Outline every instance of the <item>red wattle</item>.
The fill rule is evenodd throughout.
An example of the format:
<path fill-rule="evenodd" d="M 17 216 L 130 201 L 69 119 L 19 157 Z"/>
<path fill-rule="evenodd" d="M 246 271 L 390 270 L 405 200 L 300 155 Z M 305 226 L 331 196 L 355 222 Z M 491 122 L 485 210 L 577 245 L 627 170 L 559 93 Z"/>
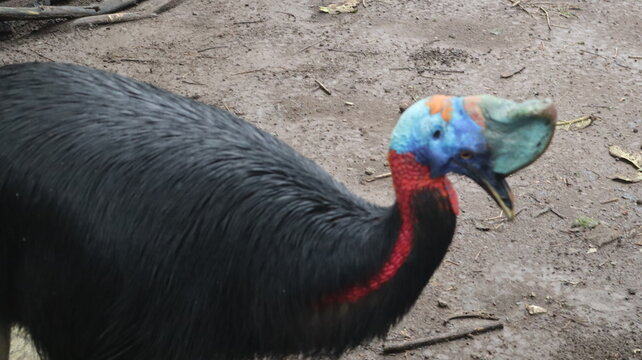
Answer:
<path fill-rule="evenodd" d="M 392 149 L 389 153 L 389 162 L 393 177 L 393 183 L 396 193 L 398 205 L 402 220 L 400 231 L 389 258 L 378 272 L 365 284 L 356 285 L 339 293 L 324 298 L 323 303 L 351 303 L 356 302 L 370 293 L 377 290 L 396 275 L 398 271 L 405 262 L 412 249 L 413 243 L 415 217 L 412 208 L 412 197 L 418 190 L 431 188 L 450 200 L 452 210 L 456 216 L 459 212 L 457 195 L 451 183 L 446 177 L 442 177 L 434 179 L 430 177 L 430 172 L 429 168 L 416 162 L 412 153 L 399 154 Z"/>

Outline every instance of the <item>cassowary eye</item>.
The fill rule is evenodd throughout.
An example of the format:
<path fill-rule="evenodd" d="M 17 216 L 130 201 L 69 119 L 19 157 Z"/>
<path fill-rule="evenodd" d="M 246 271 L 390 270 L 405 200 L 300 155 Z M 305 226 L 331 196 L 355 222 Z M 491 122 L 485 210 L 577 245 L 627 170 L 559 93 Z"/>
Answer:
<path fill-rule="evenodd" d="M 469 150 L 462 150 L 460 153 L 460 157 L 465 160 L 468 160 L 472 158 L 473 156 L 473 152 Z"/>
<path fill-rule="evenodd" d="M 433 134 L 433 139 L 439 139 L 441 136 L 441 130 L 436 130 Z"/>

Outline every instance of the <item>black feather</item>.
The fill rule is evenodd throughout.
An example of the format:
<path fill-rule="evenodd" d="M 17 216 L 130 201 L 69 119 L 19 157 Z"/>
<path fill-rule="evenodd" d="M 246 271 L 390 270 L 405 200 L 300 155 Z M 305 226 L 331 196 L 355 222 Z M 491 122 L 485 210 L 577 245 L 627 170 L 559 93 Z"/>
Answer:
<path fill-rule="evenodd" d="M 440 262 L 452 237 L 455 221 L 449 202 L 426 190 L 414 198 L 417 219 L 414 249 L 396 277 L 377 292 L 355 303 L 318 306 L 322 298 L 368 280 L 387 260 L 401 223 L 398 207 L 381 208 L 356 197 L 310 160 L 300 155 L 281 141 L 226 112 L 114 74 L 73 65 L 33 63 L 0 67 L 0 321 L 26 327 L 40 350 L 51 360 L 154 359 L 228 359 L 265 355 L 338 353 L 368 338 L 383 334 L 410 308 Z"/>

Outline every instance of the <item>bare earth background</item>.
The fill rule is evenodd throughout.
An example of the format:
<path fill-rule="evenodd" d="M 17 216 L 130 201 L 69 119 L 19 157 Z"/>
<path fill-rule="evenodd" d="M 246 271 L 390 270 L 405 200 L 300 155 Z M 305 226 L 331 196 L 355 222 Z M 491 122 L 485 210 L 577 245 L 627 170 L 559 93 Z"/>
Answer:
<path fill-rule="evenodd" d="M 369 0 L 355 13 L 334 16 L 317 12 L 321 1 L 221 0 L 189 0 L 155 19 L 65 32 L 30 32 L 42 25 L 14 23 L 17 33 L 0 41 L 0 64 L 30 61 L 71 62 L 114 71 L 229 110 L 281 138 L 325 168 L 359 194 L 376 203 L 389 204 L 394 200 L 389 178 L 365 183 L 365 170 L 384 173 L 389 133 L 398 117 L 400 105 L 436 93 L 463 95 L 490 93 L 518 100 L 534 97 L 552 97 L 557 103 L 560 121 L 593 114 L 599 118 L 587 129 L 569 131 L 559 128 L 550 149 L 537 163 L 508 180 L 516 194 L 519 216 L 510 224 L 494 219 L 500 211 L 480 188 L 465 179 L 453 177 L 461 199 L 462 211 L 453 247 L 410 314 L 388 335 L 392 339 L 406 340 L 486 323 L 482 320 L 455 320 L 443 326 L 443 320 L 462 311 L 483 311 L 495 314 L 506 324 L 503 330 L 390 356 L 381 355 L 381 341 L 366 344 L 345 355 L 343 359 L 642 359 L 642 183 L 626 184 L 610 180 L 611 175 L 622 173 L 636 174 L 633 167 L 608 155 L 608 145 L 618 145 L 637 153 L 642 147 L 642 1 L 577 0 L 545 2 L 522 0 L 525 11 L 505 0 Z M 12 360 L 37 358 L 16 333 Z M 575 220 L 582 215 L 601 222 L 594 229 L 571 228 Z M 545 314 L 529 315 L 524 308 L 532 303 L 548 310 Z M 314 80 L 323 83 L 333 94 L 321 92 Z M 30 6 L 22 0 L 11 0 L 2 4 Z M 550 30 L 543 10 L 549 13 Z M 448 306 L 438 307 L 438 298 Z"/>

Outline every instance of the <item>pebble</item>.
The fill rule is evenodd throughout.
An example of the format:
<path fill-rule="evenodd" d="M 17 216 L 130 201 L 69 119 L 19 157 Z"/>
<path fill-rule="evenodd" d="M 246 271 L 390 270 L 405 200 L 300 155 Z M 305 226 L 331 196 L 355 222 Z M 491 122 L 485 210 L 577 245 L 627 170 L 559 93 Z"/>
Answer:
<path fill-rule="evenodd" d="M 627 289 L 628 294 L 632 295 L 636 295 L 636 290 L 632 288 L 628 288 L 630 289 Z"/>
<path fill-rule="evenodd" d="M 373 175 L 375 173 L 375 169 L 371 167 L 367 167 L 365 170 L 365 174 L 368 175 Z"/>
<path fill-rule="evenodd" d="M 437 303 L 438 307 L 443 308 L 449 308 L 449 304 L 442 300 L 438 299 Z"/>

